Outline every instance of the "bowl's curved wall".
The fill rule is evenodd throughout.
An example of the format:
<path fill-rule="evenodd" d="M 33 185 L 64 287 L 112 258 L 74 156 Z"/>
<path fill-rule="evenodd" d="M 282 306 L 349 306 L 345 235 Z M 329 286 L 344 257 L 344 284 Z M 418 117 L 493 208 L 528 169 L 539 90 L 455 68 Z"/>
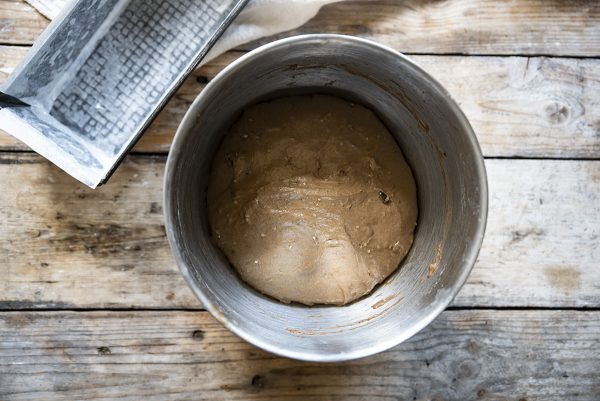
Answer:
<path fill-rule="evenodd" d="M 347 360 L 372 354 L 396 345 L 414 334 L 430 322 L 448 305 L 465 281 L 476 259 L 483 237 L 487 213 L 487 185 L 482 155 L 470 125 L 458 107 L 443 88 L 411 61 L 398 53 L 369 41 L 338 35 L 307 35 L 282 40 L 259 48 L 230 65 L 209 84 L 192 105 L 179 128 L 169 156 L 165 181 L 165 211 L 167 231 L 174 254 L 185 278 L 209 311 L 230 329 L 248 341 L 269 351 L 292 358 L 320 361 Z M 349 305 L 339 306 L 308 307 L 294 304 L 287 305 L 259 294 L 242 282 L 211 240 L 206 213 L 206 195 L 207 175 L 212 157 L 228 127 L 247 105 L 261 100 L 294 93 L 329 93 L 348 98 L 372 108 L 386 124 L 400 145 L 413 171 L 418 186 L 419 218 L 413 247 L 399 269 L 369 295 Z"/>

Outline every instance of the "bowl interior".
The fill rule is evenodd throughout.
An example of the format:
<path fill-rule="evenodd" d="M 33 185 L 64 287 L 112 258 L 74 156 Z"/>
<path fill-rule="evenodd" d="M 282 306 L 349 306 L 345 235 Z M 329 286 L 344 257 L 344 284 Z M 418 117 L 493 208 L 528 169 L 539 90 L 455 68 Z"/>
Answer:
<path fill-rule="evenodd" d="M 408 338 L 426 325 L 445 308 L 461 287 L 475 261 L 483 236 L 487 210 L 487 189 L 482 157 L 477 142 L 465 117 L 441 86 L 410 61 L 397 53 L 368 41 L 335 35 L 310 35 L 282 40 L 258 49 L 228 67 L 205 89 L 191 107 L 180 126 L 169 157 L 165 182 L 165 208 L 168 235 L 176 258 L 184 276 L 204 305 L 219 320 L 243 338 L 271 352 L 299 359 L 322 361 L 344 360 L 365 356 L 388 348 Z M 206 191 L 208 174 L 212 157 L 229 126 L 249 104 L 275 97 L 301 93 L 328 93 L 350 99 L 373 109 L 394 135 L 413 171 L 418 188 L 419 218 L 413 246 L 398 270 L 368 296 L 346 306 L 306 306 L 282 303 L 262 295 L 244 284 L 212 241 L 206 213 Z"/>

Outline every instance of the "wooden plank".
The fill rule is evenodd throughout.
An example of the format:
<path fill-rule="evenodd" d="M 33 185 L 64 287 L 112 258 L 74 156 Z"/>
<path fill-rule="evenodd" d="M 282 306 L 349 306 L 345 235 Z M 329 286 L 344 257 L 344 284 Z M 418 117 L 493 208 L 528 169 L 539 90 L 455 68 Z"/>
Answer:
<path fill-rule="evenodd" d="M 8 77 L 9 75 L 21 60 L 24 59 L 27 53 L 30 48 L 23 46 L 14 46 L 0 45 L 0 84 L 4 82 Z"/>
<path fill-rule="evenodd" d="M 1 305 L 5 308 L 84 307 L 164 307 L 200 306 L 182 280 L 174 263 L 166 240 L 162 210 L 162 179 L 165 157 L 130 157 L 119 169 L 109 184 L 92 191 L 78 183 L 54 166 L 33 155 L 0 155 L 1 186 L 12 190 L 0 192 L 0 217 L 2 224 L 0 231 L 1 276 L 9 278 L 0 282 Z"/>
<path fill-rule="evenodd" d="M 547 157 L 568 158 L 591 158 L 600 157 L 600 60 L 548 58 L 501 57 L 410 56 L 440 81 L 461 105 L 476 131 L 485 156 Z M 240 56 L 242 52 L 230 52 L 194 73 L 168 104 L 137 145 L 134 151 L 143 152 L 167 152 L 178 124 L 189 105 L 204 86 L 204 82 L 211 79 L 226 65 Z M 0 45 L 0 82 L 25 54 L 24 48 Z M 0 130 L 0 150 L 27 150 L 28 147 Z"/>
<path fill-rule="evenodd" d="M 24 0 L 32 6 L 39 12 L 47 18 L 51 20 L 52 19 L 59 15 L 66 5 L 69 0 Z"/>
<path fill-rule="evenodd" d="M 600 162 L 515 160 L 487 160 L 486 165 L 490 190 L 488 223 L 483 246 L 477 263 L 466 285 L 453 304 L 463 306 L 491 305 L 526 306 L 598 306 L 600 299 L 600 205 Z"/>
<path fill-rule="evenodd" d="M 0 278 L 0 308 L 201 308 L 200 304 L 187 287 L 174 263 L 165 237 L 161 204 L 164 157 L 129 157 L 107 185 L 91 191 L 39 157 L 29 154 L 0 155 L 0 184 L 9 190 L 0 191 Z M 600 307 L 600 291 L 600 161 L 510 160 L 487 160 L 490 189 L 490 207 L 487 233 L 479 259 L 467 283 L 455 301 L 456 306 L 491 306 Z"/>
<path fill-rule="evenodd" d="M 28 4 L 21 0 L 0 0 L 0 44 L 7 44 L 30 45 L 41 33 L 50 22 Z"/>
<path fill-rule="evenodd" d="M 474 128 L 485 156 L 519 157 L 590 158 L 600 157 L 600 60 L 512 57 L 457 57 L 413 56 L 416 62 L 441 82 L 460 105 Z"/>
<path fill-rule="evenodd" d="M 582 56 L 594 57 L 600 55 L 600 43 L 597 39 L 600 35 L 600 3 L 592 0 L 580 0 L 565 2 L 538 0 L 514 0 L 510 1 L 480 0 L 452 0 L 443 2 L 414 0 L 405 1 L 389 0 L 361 0 L 357 1 L 346 1 L 324 7 L 315 19 L 297 30 L 279 35 L 279 37 L 305 33 L 337 33 L 361 36 L 377 40 L 409 53 L 446 54 L 450 53 L 471 54 L 502 54 Z M 47 23 L 43 17 L 27 4 L 16 0 L 1 0 L 0 43 L 11 44 L 32 43 Z M 244 48 L 255 48 L 256 43 Z"/>
<path fill-rule="evenodd" d="M 587 0 L 579 0 L 564 2 L 537 0 L 450 0 L 441 2 L 433 0 L 409 0 L 405 1 L 389 0 L 354 0 L 325 6 L 315 18 L 299 29 L 281 34 L 276 37 L 308 33 L 336 33 L 360 36 L 378 41 L 405 53 L 424 54 L 532 55 L 551 55 L 596 57 L 600 55 L 600 43 L 597 39 L 600 35 L 600 2 Z M 252 48 L 257 44 L 252 44 L 243 48 Z M 269 37 L 259 43 L 273 40 Z"/>
<path fill-rule="evenodd" d="M 54 400 L 221 400 L 351 400 L 495 400 L 594 401 L 600 398 L 600 380 L 596 350 L 600 341 L 600 313 L 568 311 L 510 311 L 473 310 L 469 311 L 446 311 L 430 326 L 407 342 L 381 354 L 352 362 L 332 364 L 307 363 L 274 357 L 237 338 L 204 312 L 86 312 L 0 313 L 0 399 L 5 401 Z"/>

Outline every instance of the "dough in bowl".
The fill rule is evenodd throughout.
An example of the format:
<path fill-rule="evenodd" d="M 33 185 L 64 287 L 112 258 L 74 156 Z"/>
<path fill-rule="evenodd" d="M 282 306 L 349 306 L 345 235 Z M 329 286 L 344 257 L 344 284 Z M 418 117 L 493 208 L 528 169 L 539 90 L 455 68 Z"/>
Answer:
<path fill-rule="evenodd" d="M 343 99 L 327 95 L 285 97 L 250 106 L 230 129 L 215 155 L 209 179 L 208 200 L 209 223 L 216 242 L 244 281 L 259 291 L 283 302 L 299 302 L 305 304 L 346 304 L 368 293 L 396 269 L 411 247 L 417 218 L 416 187 L 412 173 L 399 147 L 385 126 L 371 110 Z"/>

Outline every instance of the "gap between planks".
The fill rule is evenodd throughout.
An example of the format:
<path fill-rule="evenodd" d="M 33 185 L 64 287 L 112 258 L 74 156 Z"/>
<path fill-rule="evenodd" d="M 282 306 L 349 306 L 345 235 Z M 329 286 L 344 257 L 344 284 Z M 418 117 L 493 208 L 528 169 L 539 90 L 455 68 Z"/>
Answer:
<path fill-rule="evenodd" d="M 196 308 L 151 308 L 147 307 L 143 308 L 116 308 L 66 308 L 65 309 L 55 308 L 36 309 L 32 308 L 20 309 L 10 309 L 0 308 L 0 313 L 12 313 L 33 312 L 37 313 L 52 312 L 71 312 L 76 313 L 99 312 L 187 312 L 191 313 L 202 312 L 209 312 L 202 307 Z M 444 311 L 516 311 L 564 311 L 587 312 L 600 312 L 600 307 L 574 307 L 556 306 L 554 307 L 530 306 L 455 306 L 449 305 Z"/>
<path fill-rule="evenodd" d="M 534 160 L 557 161 L 599 161 L 600 157 L 534 157 L 512 156 L 484 156 L 484 160 Z M 11 155 L 38 155 L 35 151 L 26 149 L 0 149 L 0 158 L 2 154 Z M 156 152 L 134 151 L 128 154 L 132 156 L 164 158 L 165 162 L 168 155 L 164 152 Z"/>

